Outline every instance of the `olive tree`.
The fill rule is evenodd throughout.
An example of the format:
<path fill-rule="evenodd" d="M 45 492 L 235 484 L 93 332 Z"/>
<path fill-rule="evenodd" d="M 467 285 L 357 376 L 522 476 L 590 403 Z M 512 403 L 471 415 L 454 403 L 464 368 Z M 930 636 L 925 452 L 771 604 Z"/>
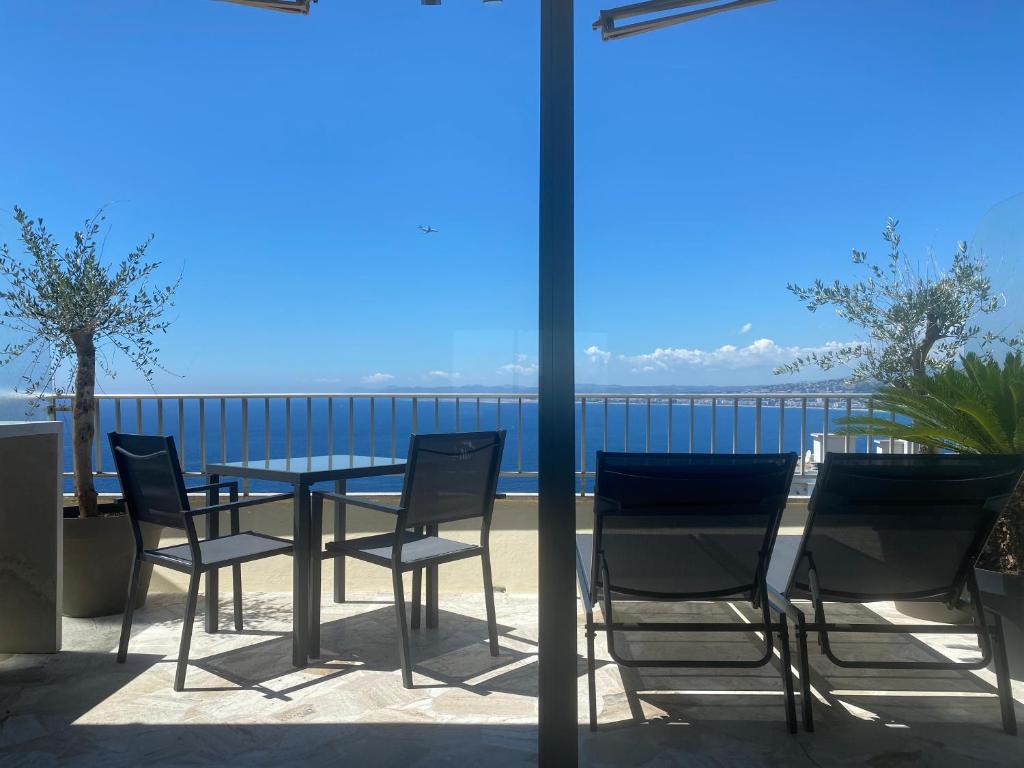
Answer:
<path fill-rule="evenodd" d="M 75 490 L 81 515 L 88 517 L 98 515 L 91 448 L 95 435 L 95 391 L 97 362 L 104 374 L 116 376 L 106 352 L 121 353 L 151 382 L 159 351 L 152 340 L 155 333 L 165 331 L 170 323 L 163 318 L 180 281 L 153 289 L 148 282 L 160 263 L 146 260 L 146 252 L 153 239 L 151 235 L 116 264 L 105 264 L 98 238 L 105 218 L 102 209 L 74 234 L 74 244 L 63 249 L 43 224 L 43 218 L 31 219 L 23 210 L 15 206 L 14 215 L 24 249 L 24 259 L 13 256 L 7 244 L 0 246 L 0 279 L 6 282 L 0 291 L 3 309 L 0 323 L 14 331 L 20 340 L 3 347 L 0 364 L 10 364 L 18 358 L 28 361 L 22 377 L 25 392 L 40 399 L 49 391 L 59 395 L 73 385 L 72 438 Z M 65 385 L 56 380 L 66 371 Z"/>
<path fill-rule="evenodd" d="M 1001 309 L 1001 299 L 994 292 L 983 261 L 969 252 L 966 242 L 958 242 L 948 269 L 940 271 L 934 263 L 923 266 L 908 261 L 900 249 L 899 221 L 889 218 L 882 235 L 888 246 L 888 258 L 884 266 L 871 261 L 865 251 L 852 250 L 852 261 L 868 270 L 867 278 L 848 284 L 818 280 L 806 287 L 791 283 L 786 287 L 813 312 L 823 307 L 833 307 L 837 315 L 860 329 L 867 338 L 832 350 L 808 355 L 776 369 L 775 373 L 795 373 L 809 366 L 827 370 L 842 366 L 851 366 L 851 381 L 868 381 L 905 388 L 917 377 L 944 370 L 954 364 L 969 343 L 976 339 L 987 352 L 997 341 L 1016 349 L 1022 348 L 1022 336 L 1008 337 L 991 332 L 983 333 L 978 319 Z"/>

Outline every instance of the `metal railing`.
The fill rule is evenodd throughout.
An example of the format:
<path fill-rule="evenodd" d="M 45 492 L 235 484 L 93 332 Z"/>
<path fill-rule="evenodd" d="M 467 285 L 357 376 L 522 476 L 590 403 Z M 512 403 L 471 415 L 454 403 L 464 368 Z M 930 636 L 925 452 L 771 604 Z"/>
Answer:
<path fill-rule="evenodd" d="M 207 461 L 253 461 L 319 454 L 366 455 L 392 461 L 405 454 L 404 442 L 412 432 L 504 428 L 510 432 L 501 476 L 524 478 L 536 476 L 536 393 L 387 393 L 97 394 L 94 470 L 97 477 L 115 476 L 106 448 L 106 432 L 112 430 L 174 435 L 185 475 L 201 475 Z M 799 451 L 798 477 L 815 473 L 807 459 L 812 432 L 829 433 L 834 418 L 861 409 L 873 414 L 872 395 L 819 393 L 743 393 L 669 394 L 577 393 L 577 475 L 581 494 L 593 476 L 593 454 L 597 449 L 725 453 Z M 70 396 L 46 396 L 48 411 L 56 417 L 70 423 Z M 872 451 L 873 435 L 844 437 L 845 451 Z M 70 475 L 70 452 L 65 450 L 66 475 Z"/>

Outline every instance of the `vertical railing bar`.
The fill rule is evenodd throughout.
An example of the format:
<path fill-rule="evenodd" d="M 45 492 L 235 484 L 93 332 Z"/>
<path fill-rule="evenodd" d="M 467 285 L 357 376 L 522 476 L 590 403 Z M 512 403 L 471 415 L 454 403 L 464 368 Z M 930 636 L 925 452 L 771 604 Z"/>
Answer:
<path fill-rule="evenodd" d="M 867 430 L 866 439 L 866 445 L 865 452 L 870 454 L 872 451 L 872 430 L 870 425 Z M 873 398 L 869 397 L 867 404 L 867 412 L 869 421 L 874 417 L 874 403 Z"/>
<path fill-rule="evenodd" d="M 285 397 L 285 441 L 286 443 L 285 458 L 290 459 L 292 455 L 292 420 L 291 397 Z"/>
<path fill-rule="evenodd" d="M 390 437 L 390 457 L 393 463 L 397 460 L 397 432 L 396 415 L 397 411 L 396 402 L 397 398 L 392 395 L 390 405 L 391 424 Z"/>
<path fill-rule="evenodd" d="M 161 435 L 165 435 L 164 422 L 164 404 L 162 398 L 157 398 L 157 433 Z"/>
<path fill-rule="evenodd" d="M 762 453 L 762 426 L 761 422 L 762 418 L 762 398 L 759 397 L 755 399 L 755 453 Z"/>
<path fill-rule="evenodd" d="M 136 429 L 137 433 L 142 434 L 143 432 L 142 403 L 142 398 L 135 398 L 136 410 Z"/>
<path fill-rule="evenodd" d="M 179 397 L 177 400 L 178 422 L 179 442 L 180 455 L 179 459 L 181 466 L 183 472 L 187 471 L 186 463 L 186 437 L 184 419 L 184 399 Z"/>
<path fill-rule="evenodd" d="M 778 397 L 778 453 L 783 454 L 785 453 L 785 397 Z"/>
<path fill-rule="evenodd" d="M 219 400 L 219 423 L 220 461 L 223 463 L 227 461 L 226 428 L 226 399 L 222 396 Z"/>
<path fill-rule="evenodd" d="M 371 465 L 374 463 L 375 449 L 375 402 L 376 398 L 370 395 L 369 402 L 369 420 L 370 424 L 369 435 L 369 453 Z"/>
<path fill-rule="evenodd" d="M 581 406 L 581 412 L 580 455 L 581 473 L 580 496 L 585 496 L 587 478 L 587 460 L 586 462 L 587 435 L 586 404 L 587 400 L 586 395 L 580 398 Z"/>
<path fill-rule="evenodd" d="M 475 407 L 475 428 L 478 432 L 480 430 L 481 418 L 481 399 L 477 396 Z"/>
<path fill-rule="evenodd" d="M 738 453 L 739 434 L 739 398 L 734 398 L 733 405 L 733 417 L 732 440 L 732 453 L 734 454 Z"/>
<path fill-rule="evenodd" d="M 198 400 L 199 426 L 200 458 L 202 468 L 205 469 L 206 463 L 205 404 L 205 398 L 200 397 Z"/>
<path fill-rule="evenodd" d="M 823 407 L 823 443 L 821 459 L 824 460 L 828 453 L 830 412 L 830 398 L 825 397 Z"/>
<path fill-rule="evenodd" d="M 353 463 L 355 454 L 354 441 L 354 431 L 355 409 L 354 407 L 355 397 L 350 395 L 349 397 L 348 420 L 348 450 L 350 465 Z"/>
<path fill-rule="evenodd" d="M 434 401 L 434 432 L 440 432 L 439 423 L 439 398 L 435 396 Z"/>
<path fill-rule="evenodd" d="M 327 398 L 327 456 L 334 456 L 334 398 L 329 396 Z"/>
<path fill-rule="evenodd" d="M 517 399 L 517 420 L 516 424 L 517 440 L 517 472 L 522 475 L 522 447 L 523 443 L 522 438 L 523 431 L 522 429 L 523 401 L 522 396 Z"/>
<path fill-rule="evenodd" d="M 102 472 L 102 456 L 100 435 L 102 434 L 101 421 L 101 410 L 102 400 L 96 400 L 94 414 L 94 474 Z"/>
<path fill-rule="evenodd" d="M 241 459 L 244 463 L 248 463 L 249 457 L 249 421 L 248 398 L 241 398 L 241 430 L 242 434 Z M 248 496 L 250 491 L 250 483 L 249 478 L 243 478 L 242 489 L 244 495 Z"/>
<path fill-rule="evenodd" d="M 312 397 L 307 396 L 306 401 L 306 456 L 310 458 L 313 454 L 312 443 L 313 434 L 312 409 Z"/>
<path fill-rule="evenodd" d="M 496 429 L 501 429 L 501 397 L 496 397 Z"/>
<path fill-rule="evenodd" d="M 412 432 L 414 433 L 418 432 L 418 398 L 414 397 L 413 396 L 411 405 L 412 409 L 411 419 L 412 421 Z"/>
<path fill-rule="evenodd" d="M 673 446 L 673 437 L 672 433 L 673 429 L 673 398 L 669 397 L 667 401 L 667 451 L 671 454 Z"/>
<path fill-rule="evenodd" d="M 603 436 L 602 449 L 607 452 L 608 446 L 609 424 L 608 422 L 609 408 L 609 398 L 605 397 L 603 400 Z"/>
<path fill-rule="evenodd" d="M 852 413 L 852 397 L 846 397 L 846 404 L 845 415 L 848 419 Z M 851 452 L 851 436 L 847 430 L 844 447 L 847 453 Z"/>
<path fill-rule="evenodd" d="M 461 430 L 461 399 L 458 395 L 455 398 L 455 428 L 457 432 Z"/>
<path fill-rule="evenodd" d="M 692 454 L 694 452 L 695 442 L 695 398 L 691 397 L 689 399 L 689 411 L 688 452 Z"/>
<path fill-rule="evenodd" d="M 645 452 L 650 453 L 651 429 L 651 419 L 652 397 L 647 395 L 646 400 L 646 412 L 645 435 Z"/>
<path fill-rule="evenodd" d="M 711 399 L 711 453 L 713 454 L 717 452 L 717 399 L 713 396 Z"/>
<path fill-rule="evenodd" d="M 122 401 L 119 397 L 114 399 L 115 405 L 115 431 L 119 433 L 122 432 Z"/>
<path fill-rule="evenodd" d="M 270 398 L 264 398 L 264 457 L 265 461 L 270 461 L 270 443 L 271 425 L 270 402 Z"/>
<path fill-rule="evenodd" d="M 628 452 L 629 448 L 628 440 L 629 438 L 630 414 L 630 399 L 627 395 L 625 399 L 624 432 L 624 451 Z"/>
<path fill-rule="evenodd" d="M 801 420 L 800 443 L 800 454 L 801 476 L 806 475 L 806 450 L 807 428 L 807 397 L 803 395 L 800 399 L 801 403 Z"/>

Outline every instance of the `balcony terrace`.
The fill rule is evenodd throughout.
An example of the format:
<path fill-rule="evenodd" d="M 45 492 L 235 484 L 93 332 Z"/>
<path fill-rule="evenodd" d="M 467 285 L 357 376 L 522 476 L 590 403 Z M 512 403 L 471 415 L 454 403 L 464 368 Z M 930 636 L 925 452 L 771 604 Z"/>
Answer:
<path fill-rule="evenodd" d="M 55 656 L 0 656 L 0 765 L 332 765 L 344 760 L 364 765 L 489 763 L 495 765 L 533 764 L 537 758 L 537 496 L 515 491 L 496 503 L 491 539 L 500 649 L 497 659 L 488 654 L 478 564 L 457 562 L 441 569 L 439 628 L 413 630 L 414 689 L 402 688 L 388 572 L 352 560 L 348 566 L 349 601 L 335 604 L 330 595 L 332 560 L 323 564 L 321 657 L 302 670 L 291 665 L 291 564 L 280 557 L 243 565 L 245 629 L 236 633 L 222 615 L 220 632 L 195 631 L 186 688 L 172 691 L 186 578 L 155 568 L 147 605 L 138 611 L 127 665 L 113 663 L 121 617 L 64 620 L 64 652 Z M 597 637 L 598 733 L 586 727 L 585 643 L 580 606 L 577 664 L 582 765 L 1010 765 L 1024 758 L 1021 742 L 1000 732 L 994 675 L 990 671 L 914 673 L 838 669 L 813 648 L 810 670 L 818 715 L 816 733 L 786 733 L 778 661 L 756 670 L 627 669 L 611 662 L 602 634 Z M 205 460 L 259 460 L 291 451 L 296 460 L 317 452 L 372 451 L 387 461 L 403 452 L 403 431 L 502 425 L 511 428 L 503 483 L 521 487 L 533 477 L 529 445 L 531 395 L 419 395 L 104 396 L 99 429 L 158 431 L 178 435 L 187 473 L 200 476 Z M 594 449 L 617 443 L 641 450 L 701 450 L 703 440 L 717 451 L 756 450 L 802 449 L 833 414 L 870 406 L 870 398 L 846 395 L 619 395 L 579 395 L 579 488 L 586 491 Z M 974 645 L 955 635 L 886 636 L 869 643 L 847 634 L 838 651 L 896 660 L 972 659 L 979 653 Z M 750 637 L 712 634 L 656 643 L 658 655 L 740 659 L 757 653 L 753 632 Z M 291 501 L 242 512 L 242 527 L 287 537 L 291 531 Z M 694 621 L 757 620 L 747 604 L 708 603 L 685 608 Z M 841 608 L 847 620 L 911 621 L 887 602 Z M 352 508 L 348 514 L 348 534 L 384 533 L 390 520 Z M 782 537 L 799 536 L 806 518 L 806 497 L 793 496 L 782 521 Z M 577 529 L 590 531 L 592 498 L 581 492 L 577 499 Z M 471 541 L 477 531 L 452 523 L 443 534 Z M 110 484 L 110 459 L 97 447 L 97 473 Z M 381 490 L 363 489 L 380 502 L 395 501 Z M 851 449 L 867 450 L 873 444 L 851 438 Z M 813 466 L 804 461 L 797 472 L 813 479 Z M 695 428 L 710 413 L 711 434 Z M 1024 685 L 1014 682 L 1015 698 L 1024 703 Z M 230 605 L 229 585 L 223 585 L 220 603 Z M 184 542 L 165 535 L 162 545 Z M 334 535 L 328 518 L 323 538 Z"/>

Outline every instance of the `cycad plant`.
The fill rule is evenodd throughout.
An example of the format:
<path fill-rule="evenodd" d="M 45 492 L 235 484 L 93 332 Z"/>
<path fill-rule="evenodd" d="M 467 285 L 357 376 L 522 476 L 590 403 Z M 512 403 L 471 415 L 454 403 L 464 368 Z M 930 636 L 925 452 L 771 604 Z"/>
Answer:
<path fill-rule="evenodd" d="M 1008 353 L 1003 363 L 971 353 L 962 358 L 960 366 L 949 368 L 937 373 L 916 377 L 908 388 L 886 387 L 874 397 L 874 410 L 891 412 L 905 419 L 907 423 L 894 423 L 888 418 L 863 414 L 838 419 L 843 434 L 881 434 L 904 439 L 932 450 L 980 454 L 1024 454 L 1024 357 L 1019 353 Z M 979 566 L 1017 575 L 1024 570 L 1024 482 L 1013 495 L 987 546 Z"/>

